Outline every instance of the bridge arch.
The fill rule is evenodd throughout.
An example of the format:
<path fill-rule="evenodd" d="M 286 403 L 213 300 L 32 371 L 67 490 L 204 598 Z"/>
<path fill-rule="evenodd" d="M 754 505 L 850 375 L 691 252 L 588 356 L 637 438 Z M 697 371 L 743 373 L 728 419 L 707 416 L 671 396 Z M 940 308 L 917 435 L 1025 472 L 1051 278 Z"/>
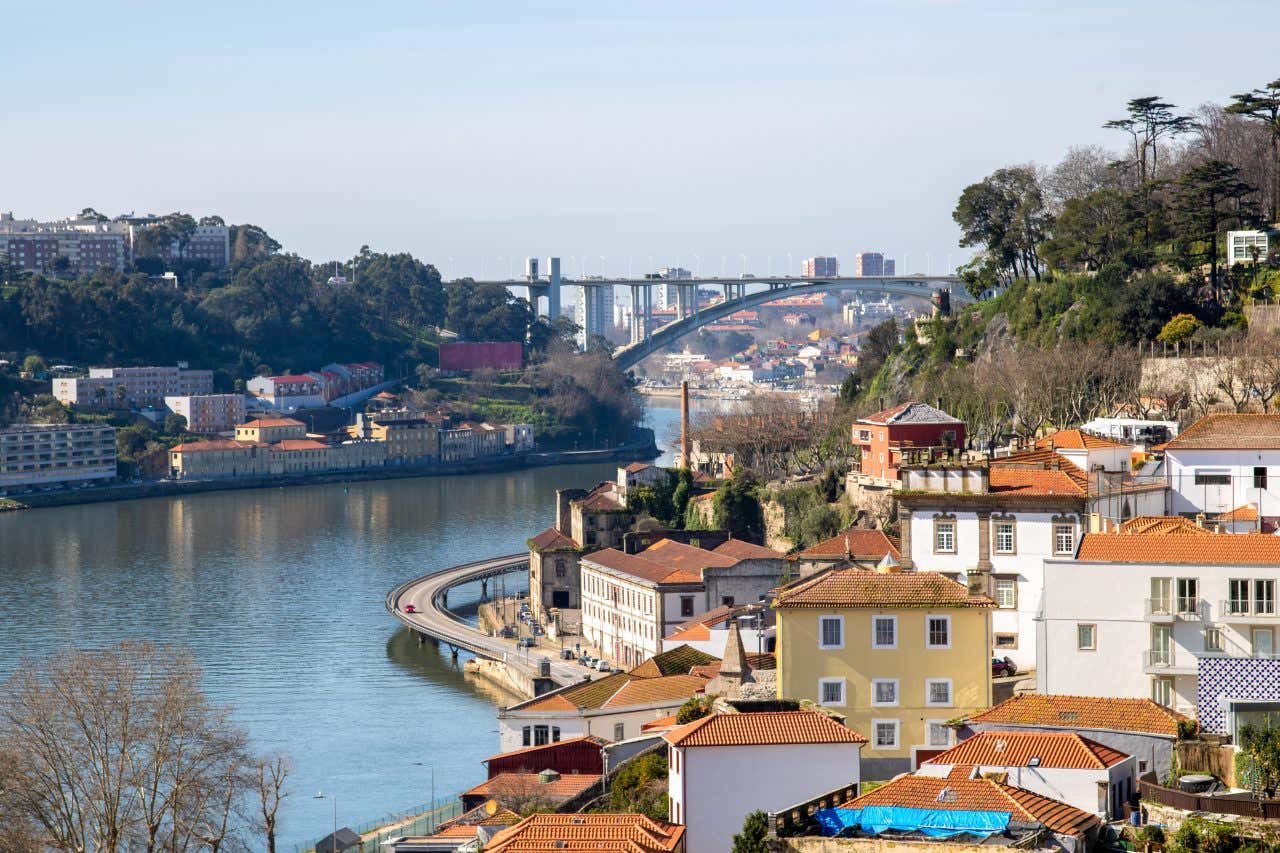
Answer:
<path fill-rule="evenodd" d="M 846 279 L 795 284 L 752 293 L 703 308 L 696 313 L 668 324 L 642 340 L 617 349 L 613 357 L 623 371 L 628 370 L 656 351 L 703 327 L 737 312 L 792 296 L 848 290 L 862 292 L 912 296 L 929 299 L 936 290 L 949 286 L 952 304 L 966 304 L 974 301 L 959 279 L 949 278 L 886 278 Z"/>

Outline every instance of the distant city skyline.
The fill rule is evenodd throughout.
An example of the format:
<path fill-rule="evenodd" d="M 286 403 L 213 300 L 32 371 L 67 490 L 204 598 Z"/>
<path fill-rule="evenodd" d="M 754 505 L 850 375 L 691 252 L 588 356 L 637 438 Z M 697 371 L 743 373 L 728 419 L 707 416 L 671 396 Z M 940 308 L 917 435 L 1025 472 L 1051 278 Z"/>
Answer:
<path fill-rule="evenodd" d="M 868 245 L 897 260 L 897 273 L 942 272 L 968 258 L 950 214 L 961 188 L 1002 166 L 1031 160 L 1051 166 L 1074 144 L 1125 145 L 1119 134 L 1101 128 L 1132 97 L 1157 94 L 1189 110 L 1275 78 L 1274 59 L 1263 50 L 1240 50 L 1224 64 L 1203 47 L 1236 41 L 1244 19 L 1256 44 L 1275 42 L 1280 26 L 1264 2 L 1222 2 L 1210 16 L 1192 2 L 1045 2 L 1024 6 L 963 0 L 700 4 L 420 5 L 245 4 L 232 0 L 213 15 L 198 7 L 151 10 L 76 2 L 51 6 L 6 4 L 7 50 L 6 101 L 8 170 L 0 207 L 22 217 L 53 220 L 92 206 L 108 214 L 183 211 L 262 225 L 289 250 L 319 262 L 352 257 L 364 243 L 379 251 L 406 251 L 438 266 L 446 276 L 521 275 L 525 256 L 564 257 L 568 275 L 642 273 L 666 266 L 733 272 L 798 271 L 804 257 L 835 254 L 846 265 Z M 103 98 L 102 80 L 121 81 L 121 97 Z M 1134 50 L 1135 38 L 1160 50 Z"/>

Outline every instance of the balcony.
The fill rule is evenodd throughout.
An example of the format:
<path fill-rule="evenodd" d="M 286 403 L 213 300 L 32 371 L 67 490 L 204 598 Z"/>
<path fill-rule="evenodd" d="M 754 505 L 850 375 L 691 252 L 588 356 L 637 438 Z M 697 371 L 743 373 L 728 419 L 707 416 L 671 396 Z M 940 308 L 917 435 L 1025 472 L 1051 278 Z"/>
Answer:
<path fill-rule="evenodd" d="M 1184 657 L 1176 656 L 1173 648 L 1148 650 L 1143 652 L 1143 673 L 1153 675 L 1195 675 L 1197 671 L 1196 657 L 1187 652 Z"/>
<path fill-rule="evenodd" d="M 1144 615 L 1146 621 L 1159 623 L 1179 621 L 1201 620 L 1208 617 L 1208 603 L 1201 599 L 1192 597 L 1172 597 L 1159 599 L 1144 599 Z"/>
<path fill-rule="evenodd" d="M 1249 602 L 1237 600 L 1235 601 L 1228 600 L 1219 602 L 1218 620 L 1230 624 L 1273 624 L 1280 623 L 1280 615 L 1273 605 L 1268 611 L 1261 611 Z"/>

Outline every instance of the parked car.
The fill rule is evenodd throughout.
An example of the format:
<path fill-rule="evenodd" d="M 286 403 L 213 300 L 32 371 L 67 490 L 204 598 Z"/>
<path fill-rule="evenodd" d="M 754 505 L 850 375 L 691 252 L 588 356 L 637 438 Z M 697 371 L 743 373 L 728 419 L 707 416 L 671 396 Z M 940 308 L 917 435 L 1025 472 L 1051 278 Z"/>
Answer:
<path fill-rule="evenodd" d="M 599 660 L 596 665 L 595 669 L 600 672 L 610 672 L 611 668 L 610 664 L 604 660 Z"/>
<path fill-rule="evenodd" d="M 562 659 L 567 660 L 572 660 L 576 657 L 573 649 L 563 648 L 560 655 Z"/>
<path fill-rule="evenodd" d="M 1017 674 L 1017 669 L 1016 665 L 1010 657 L 1006 656 L 1002 658 L 993 656 L 991 664 L 992 668 L 991 672 L 993 677 L 1009 677 Z"/>
<path fill-rule="evenodd" d="M 536 644 L 536 640 L 532 637 L 521 637 L 518 642 L 518 646 L 526 648 L 533 648 Z"/>

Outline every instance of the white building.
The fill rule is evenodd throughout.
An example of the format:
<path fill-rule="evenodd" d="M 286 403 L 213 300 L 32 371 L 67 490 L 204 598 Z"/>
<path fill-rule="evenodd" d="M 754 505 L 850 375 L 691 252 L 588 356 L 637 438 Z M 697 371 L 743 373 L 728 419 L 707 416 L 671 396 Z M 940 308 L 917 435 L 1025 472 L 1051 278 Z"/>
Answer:
<path fill-rule="evenodd" d="M 1272 239 L 1276 232 L 1268 232 L 1256 230 L 1227 231 L 1226 240 L 1227 251 L 1226 265 L 1231 266 L 1241 263 L 1266 263 L 1270 252 L 1274 246 Z"/>
<path fill-rule="evenodd" d="M 1198 658 L 1273 658 L 1277 653 L 1276 634 L 1280 619 L 1275 597 L 1280 579 L 1280 537 L 1258 534 L 1213 533 L 1180 519 L 1169 519 L 1160 526 L 1147 525 L 1145 532 L 1090 533 L 1083 538 L 1076 557 L 1044 561 L 1043 613 L 1039 622 L 1037 680 L 1042 693 L 1148 698 L 1184 713 L 1196 715 Z"/>
<path fill-rule="evenodd" d="M 1270 476 L 1273 469 L 1280 480 L 1280 414 L 1239 414 L 1224 413 L 1206 415 L 1165 445 L 1165 467 L 1172 494 L 1172 513 L 1191 516 L 1201 512 L 1212 518 L 1253 503 L 1261 517 L 1261 530 L 1274 530 L 1280 521 L 1280 494 Z"/>
<path fill-rule="evenodd" d="M 1036 617 L 1039 612 L 1045 559 L 1071 559 L 1092 515 L 1116 522 L 1133 515 L 1164 515 L 1165 485 L 1137 483 L 1128 474 L 1129 447 L 1068 429 L 1041 440 L 1038 449 L 976 465 L 936 465 L 901 468 L 903 491 L 898 494 L 902 566 L 944 573 L 993 598 L 998 605 L 992 616 L 993 653 L 1012 658 L 1021 671 L 1034 667 L 1036 660 Z M 1091 479 L 1084 472 L 1103 466 Z"/>
<path fill-rule="evenodd" d="M 88 377 L 56 378 L 52 384 L 53 395 L 62 403 L 87 408 L 164 408 L 166 397 L 212 394 L 213 388 L 213 375 L 211 370 L 190 370 L 182 364 L 175 366 L 118 367 L 90 368 Z"/>
<path fill-rule="evenodd" d="M 322 377 L 311 373 L 268 377 L 264 376 L 253 377 L 246 385 L 248 392 L 260 402 L 282 413 L 289 414 L 301 408 L 319 408 L 325 406 L 327 402 Z"/>
<path fill-rule="evenodd" d="M 114 427 L 94 424 L 23 424 L 0 429 L 0 495 L 7 490 L 96 481 L 109 482 L 117 476 L 116 432 Z"/>
<path fill-rule="evenodd" d="M 610 660 L 622 666 L 632 666 L 662 651 L 663 638 L 683 623 L 719 605 L 754 602 L 779 584 L 783 570 L 783 554 L 739 540 L 731 540 L 710 551 L 666 539 L 662 539 L 635 555 L 608 548 L 580 558 L 582 632 L 587 641 Z"/>
<path fill-rule="evenodd" d="M 717 713 L 678 727 L 663 736 L 668 745 L 670 820 L 686 826 L 687 853 L 722 853 L 732 848 L 732 836 L 741 831 L 746 814 L 756 809 L 774 813 L 840 787 L 860 783 L 860 757 L 865 738 L 825 714 L 814 711 L 783 711 L 779 712 Z"/>
<path fill-rule="evenodd" d="M 996 731 L 980 732 L 922 764 L 917 774 L 945 779 L 958 767 L 974 767 L 979 774 L 1004 773 L 1007 784 L 1056 799 L 1107 820 L 1124 819 L 1124 806 L 1137 786 L 1134 756 L 1071 732 Z"/>
<path fill-rule="evenodd" d="M 702 691 L 709 681 L 705 676 L 693 674 L 694 668 L 717 662 L 715 658 L 688 647 L 680 647 L 646 661 L 628 672 L 615 673 L 590 681 L 579 682 L 499 710 L 498 717 L 500 747 L 503 752 L 589 735 L 616 742 L 640 736 L 642 725 L 673 715 L 685 701 Z"/>
<path fill-rule="evenodd" d="M 585 350 L 593 338 L 605 336 L 614 318 L 614 287 L 607 285 L 581 286 L 578 302 L 575 309 L 574 321 L 580 328 L 578 340 L 581 347 Z"/>
<path fill-rule="evenodd" d="M 737 624 L 744 650 L 749 653 L 760 654 L 771 652 L 775 649 L 776 628 L 772 611 L 765 605 L 755 604 L 742 606 L 718 606 L 697 617 L 684 623 L 663 639 L 664 648 L 673 648 L 683 644 L 720 658 L 724 657 L 730 634 L 730 627 Z"/>
<path fill-rule="evenodd" d="M 207 395 L 192 395 L 168 396 L 164 398 L 165 406 L 172 412 L 183 417 L 186 421 L 188 431 L 195 433 L 212 433 L 231 432 L 246 419 L 246 407 L 244 394 L 209 394 Z"/>

